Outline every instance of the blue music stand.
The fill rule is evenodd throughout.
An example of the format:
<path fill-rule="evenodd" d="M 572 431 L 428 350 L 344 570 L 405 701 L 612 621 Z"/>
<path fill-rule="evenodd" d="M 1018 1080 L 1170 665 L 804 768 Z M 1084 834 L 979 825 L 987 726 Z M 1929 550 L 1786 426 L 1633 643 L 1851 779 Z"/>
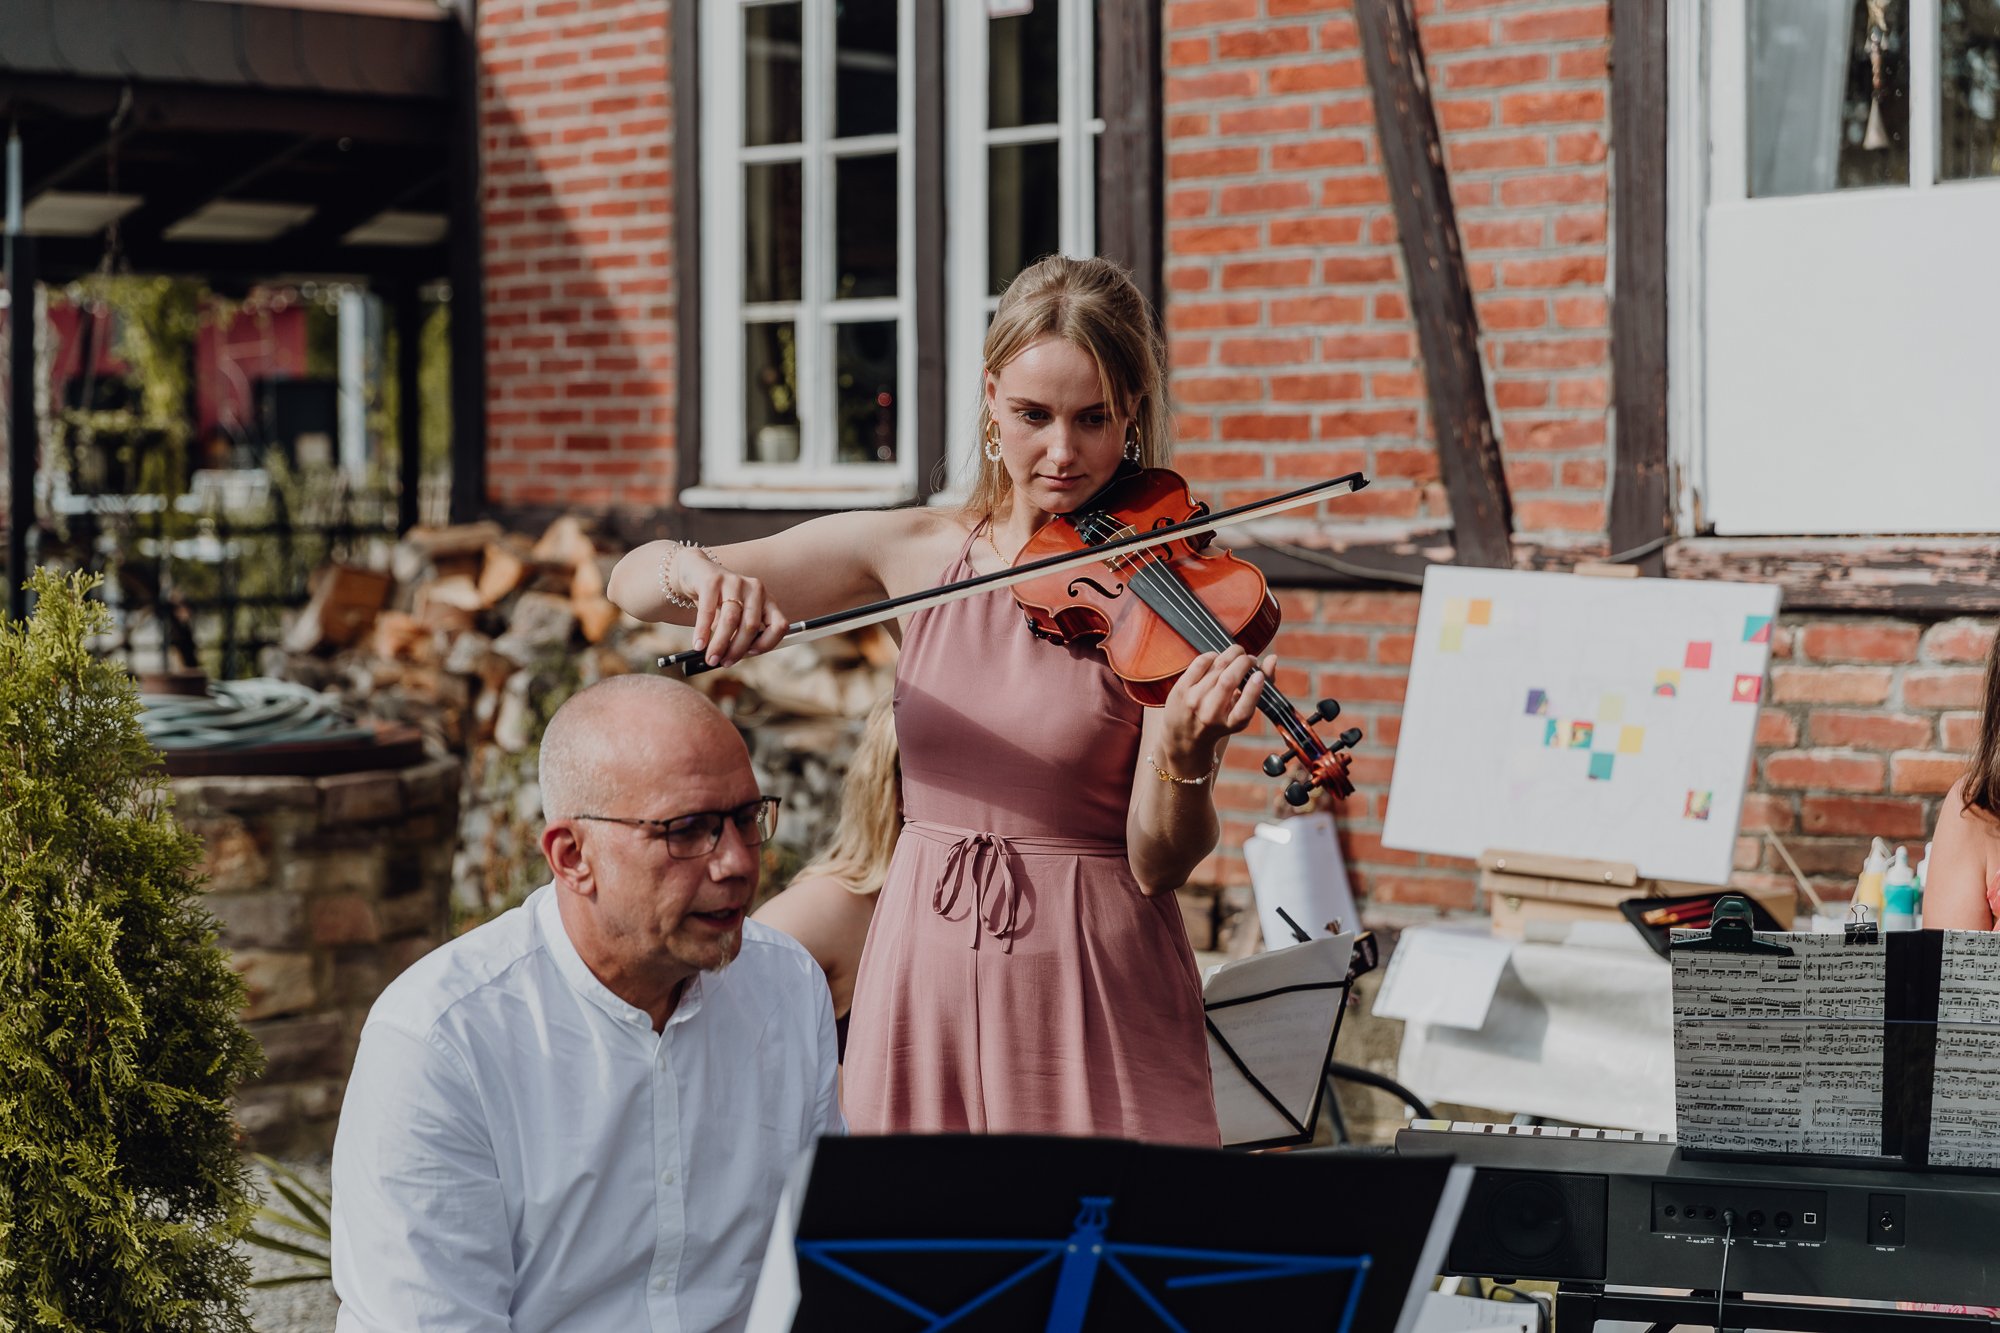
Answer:
<path fill-rule="evenodd" d="M 1405 1300 L 1433 1275 L 1417 1271 L 1447 1179 L 1448 1161 L 1339 1154 L 1283 1157 L 1152 1147 L 1119 1141 L 997 1136 L 825 1139 L 817 1150 L 795 1228 L 800 1302 L 792 1330 L 1044 1330 L 1049 1333 L 1153 1329 L 1182 1333 L 1251 1327 L 1276 1333 L 1293 1328 L 1365 1333 L 1396 1328 Z"/>

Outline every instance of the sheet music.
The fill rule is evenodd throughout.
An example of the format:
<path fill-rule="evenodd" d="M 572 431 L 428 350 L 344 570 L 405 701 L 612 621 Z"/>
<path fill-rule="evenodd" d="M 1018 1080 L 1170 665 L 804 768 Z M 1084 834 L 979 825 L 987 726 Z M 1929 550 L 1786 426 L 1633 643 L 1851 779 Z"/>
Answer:
<path fill-rule="evenodd" d="M 1355 935 L 1345 934 L 1251 956 L 1216 968 L 1207 976 L 1202 993 L 1207 1016 L 1237 1057 L 1301 1124 L 1309 1122 L 1344 990 L 1330 988 L 1346 981 Z M 1207 1041 L 1223 1145 L 1255 1143 L 1297 1135 L 1298 1131 L 1240 1071 L 1211 1032 Z M 1265 997 L 1217 1008 L 1218 1003 L 1249 996 Z"/>
<path fill-rule="evenodd" d="M 1929 1162 L 1936 1166 L 2000 1167 L 2000 933 L 1946 930 L 1943 944 Z"/>
<path fill-rule="evenodd" d="M 1723 1150 L 1873 1156 L 1881 1154 L 1881 1126 L 1885 957 L 1881 942 L 1848 944 L 1841 935 L 1759 934 L 1757 938 L 1791 946 L 1791 956 L 1745 955 L 1678 949 L 1673 955 L 1677 1121 L 1679 1142 L 1687 1147 Z"/>

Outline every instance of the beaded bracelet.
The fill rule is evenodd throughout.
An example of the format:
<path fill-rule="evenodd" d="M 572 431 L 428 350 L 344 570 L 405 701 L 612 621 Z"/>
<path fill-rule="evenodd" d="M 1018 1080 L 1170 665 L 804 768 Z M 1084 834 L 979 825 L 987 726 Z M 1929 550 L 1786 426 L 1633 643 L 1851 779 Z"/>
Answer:
<path fill-rule="evenodd" d="M 1175 775 L 1157 763 L 1153 756 L 1149 754 L 1146 761 L 1154 767 L 1156 775 L 1161 781 L 1184 786 L 1202 786 L 1209 783 L 1219 769 L 1219 757 L 1206 775 L 1195 778 L 1188 778 Z"/>
<path fill-rule="evenodd" d="M 690 541 L 670 540 L 664 543 L 667 548 L 662 554 L 657 572 L 659 586 L 662 594 L 670 606 L 686 609 L 697 607 L 699 601 L 674 586 L 675 581 L 671 576 L 677 561 L 683 552 L 691 550 L 714 563 L 715 558 L 706 546 Z"/>

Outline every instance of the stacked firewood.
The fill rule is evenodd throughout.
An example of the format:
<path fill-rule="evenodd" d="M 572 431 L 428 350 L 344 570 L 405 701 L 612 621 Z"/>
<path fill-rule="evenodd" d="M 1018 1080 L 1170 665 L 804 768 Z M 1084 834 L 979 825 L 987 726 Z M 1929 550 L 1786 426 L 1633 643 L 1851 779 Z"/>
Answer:
<path fill-rule="evenodd" d="M 659 657 L 689 646 L 688 629 L 640 623 L 624 615 L 604 596 L 608 575 L 621 552 L 602 543 L 587 520 L 563 516 L 535 539 L 488 522 L 413 530 L 395 547 L 389 571 L 330 566 L 320 572 L 313 598 L 264 665 L 267 673 L 339 693 L 358 716 L 416 725 L 438 751 L 459 756 L 465 766 L 453 900 L 463 915 L 482 918 L 502 909 L 545 878 L 539 847 L 540 803 L 535 771 L 536 744 L 547 719 L 569 694 L 608 675 L 656 670 Z M 848 756 L 870 706 L 891 684 L 896 646 L 885 630 L 871 629 L 791 648 L 693 679 L 743 730 L 763 790 L 785 798 L 779 836 L 769 854 L 767 888 L 825 843 L 832 829 Z"/>

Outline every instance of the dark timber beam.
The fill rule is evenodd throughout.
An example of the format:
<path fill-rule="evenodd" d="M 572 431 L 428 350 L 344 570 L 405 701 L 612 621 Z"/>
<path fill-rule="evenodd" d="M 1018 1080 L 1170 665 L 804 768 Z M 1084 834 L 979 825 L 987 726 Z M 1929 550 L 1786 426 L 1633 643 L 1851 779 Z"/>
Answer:
<path fill-rule="evenodd" d="M 6 605 L 8 617 L 18 620 L 26 618 L 26 594 L 22 586 L 28 576 L 28 543 L 35 516 L 34 483 L 38 464 L 39 436 L 34 389 L 37 378 L 35 336 L 36 239 L 23 234 L 6 237 L 4 257 L 9 302 L 6 317 L 8 340 L 8 367 L 7 434 L 9 458 L 9 508 L 7 528 Z"/>
<path fill-rule="evenodd" d="M 478 53 L 476 39 L 477 0 L 452 0 L 449 38 L 454 85 L 449 134 L 449 233 L 451 433 L 450 522 L 474 522 L 484 511 L 487 501 L 486 462 L 486 342 L 483 303 L 483 235 Z"/>
<path fill-rule="evenodd" d="M 1512 566 L 1511 503 L 1487 401 L 1476 314 L 1460 242 L 1439 133 L 1410 0 L 1369 0 L 1354 7 L 1368 81 L 1372 89 L 1379 140 L 1402 248 L 1436 432 L 1440 469 L 1450 500 L 1458 564 L 1503 568 Z"/>
<path fill-rule="evenodd" d="M 396 380 L 398 387 L 398 534 L 406 533 L 421 521 L 420 504 L 422 439 L 421 434 L 421 345 L 425 311 L 417 286 L 403 282 L 384 292 L 391 305 L 397 335 Z"/>
<path fill-rule="evenodd" d="M 919 4 L 915 16 L 916 71 L 914 141 L 915 218 L 911 243 L 915 249 L 915 270 L 920 276 L 945 272 L 945 126 L 947 122 L 943 75 L 946 58 L 944 6 Z M 945 283 L 919 280 L 914 293 L 917 384 L 903 387 L 905 403 L 914 395 L 917 492 L 923 498 L 946 488 L 948 439 Z M 695 357 L 683 355 L 676 359 L 682 381 L 697 372 Z M 696 178 L 676 173 L 676 184 L 685 199 Z M 698 266 L 698 251 L 683 257 L 683 273 Z M 680 349 L 699 347 L 699 340 L 680 342 Z"/>
<path fill-rule="evenodd" d="M 1099 252 L 1129 267 L 1137 286 L 1157 313 L 1162 305 L 1165 202 L 1162 198 L 1163 164 L 1161 18 L 1159 0 L 1106 0 L 1099 6 L 1101 39 L 1098 53 L 1099 109 L 1106 122 L 1097 155 Z"/>
<path fill-rule="evenodd" d="M 679 496 L 699 485 L 701 472 L 702 380 L 698 350 L 702 345 L 702 311 L 699 275 L 701 250 L 699 190 L 701 115 L 701 72 L 699 66 L 701 5 L 675 2 L 671 7 L 671 91 L 673 118 L 673 234 L 675 282 L 675 484 L 677 509 Z"/>
<path fill-rule="evenodd" d="M 1667 0 L 1613 0 L 1612 159 L 1614 163 L 1614 299 L 1611 314 L 1615 441 L 1609 519 L 1609 542 L 1612 552 L 1632 550 L 1668 536 L 1673 531 L 1668 469 L 1667 377 Z M 1656 552 L 1646 557 L 1641 568 L 1654 575 L 1663 571 L 1662 555 Z"/>

